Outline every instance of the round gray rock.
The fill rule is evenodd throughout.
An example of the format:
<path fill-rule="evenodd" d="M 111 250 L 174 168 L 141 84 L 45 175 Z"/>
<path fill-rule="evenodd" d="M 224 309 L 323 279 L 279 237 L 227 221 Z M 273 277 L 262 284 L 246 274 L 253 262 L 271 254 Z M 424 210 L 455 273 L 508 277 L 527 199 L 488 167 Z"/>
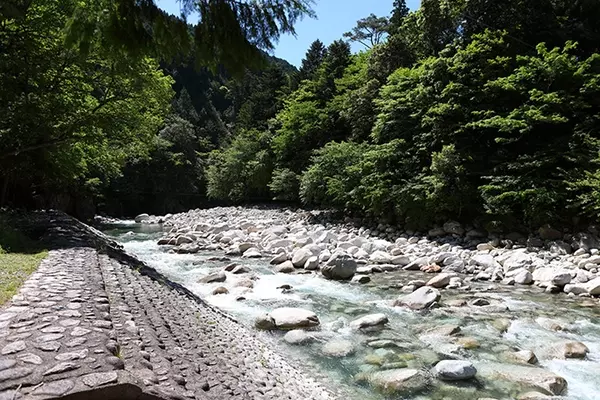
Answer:
<path fill-rule="evenodd" d="M 437 378 L 448 381 L 453 381 L 471 379 L 476 375 L 477 371 L 471 362 L 462 360 L 442 360 L 434 368 L 434 372 Z"/>

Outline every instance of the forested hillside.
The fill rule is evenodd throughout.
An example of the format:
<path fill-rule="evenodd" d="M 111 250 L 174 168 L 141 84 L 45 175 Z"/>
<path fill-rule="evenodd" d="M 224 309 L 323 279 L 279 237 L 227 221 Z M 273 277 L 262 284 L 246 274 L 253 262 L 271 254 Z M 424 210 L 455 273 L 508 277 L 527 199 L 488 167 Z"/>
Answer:
<path fill-rule="evenodd" d="M 308 205 L 334 207 L 418 227 L 445 219 L 480 220 L 490 227 L 535 227 L 547 222 L 572 224 L 572 217 L 597 219 L 600 208 L 599 138 L 600 42 L 600 2 L 574 0 L 473 0 L 465 1 L 423 0 L 420 10 L 409 12 L 403 0 L 397 0 L 390 19 L 372 16 L 358 22 L 356 29 L 343 36 L 364 43 L 365 51 L 352 56 L 347 43 L 338 40 L 327 47 L 317 41 L 309 48 L 300 72 L 300 84 L 285 99 L 275 117 L 266 121 L 258 117 L 237 126 L 235 136 L 229 145 L 210 154 L 206 178 L 210 198 L 236 202 L 259 198 L 297 199 Z"/>
<path fill-rule="evenodd" d="M 72 18 L 78 3 L 66 0 L 53 2 L 32 1 L 24 17 L 3 9 L 0 40 L 2 46 L 0 148 L 0 204 L 38 206 L 69 206 L 72 212 L 96 210 L 123 216 L 141 212 L 166 213 L 218 203 L 238 203 L 276 200 L 320 207 L 330 207 L 418 228 L 446 219 L 486 222 L 489 227 L 532 228 L 548 222 L 571 224 L 574 218 L 597 220 L 600 209 L 600 23 L 600 3 L 595 0 L 423 0 L 419 10 L 409 11 L 403 0 L 396 0 L 389 16 L 367 16 L 334 43 L 313 42 L 299 70 L 270 56 L 262 63 L 239 62 L 257 56 L 251 51 L 212 56 L 224 48 L 202 42 L 201 37 L 229 40 L 229 35 L 205 35 L 208 31 L 175 24 L 166 16 L 157 17 L 154 33 L 178 31 L 158 44 L 169 49 L 181 49 L 175 58 L 166 51 L 131 52 L 131 42 L 108 46 L 115 38 L 109 35 L 91 40 Z M 65 47 L 64 26 L 80 31 L 76 49 Z M 301 13 L 311 14 L 299 0 L 295 10 L 281 25 L 283 33 Z M 267 27 L 262 36 L 247 42 L 267 50 L 272 48 Z M 352 55 L 348 41 L 360 42 L 365 50 Z M 188 35 L 195 40 L 180 43 L 174 39 Z M 262 27 L 270 25 L 255 15 Z"/>

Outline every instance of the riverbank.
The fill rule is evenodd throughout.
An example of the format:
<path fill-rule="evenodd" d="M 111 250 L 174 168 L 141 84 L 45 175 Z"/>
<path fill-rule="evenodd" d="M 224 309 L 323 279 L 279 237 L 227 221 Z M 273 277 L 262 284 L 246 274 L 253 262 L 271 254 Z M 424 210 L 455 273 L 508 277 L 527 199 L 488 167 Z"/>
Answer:
<path fill-rule="evenodd" d="M 424 400 L 458 395 L 462 399 L 497 398 L 542 398 L 561 395 L 568 399 L 594 399 L 600 392 L 600 383 L 594 377 L 600 355 L 596 342 L 600 337 L 600 327 L 593 322 L 598 301 L 590 291 L 575 294 L 570 287 L 590 288 L 597 276 L 593 267 L 594 248 L 559 255 L 556 241 L 542 241 L 543 247 L 533 247 L 535 237 L 502 249 L 492 238 L 467 236 L 465 232 L 431 238 L 391 232 L 383 239 L 351 224 L 315 223 L 321 216 L 301 211 L 248 208 L 215 208 L 165 217 L 165 236 L 122 232 L 119 237 L 125 245 L 165 273 L 214 304 L 239 316 L 248 327 L 279 329 L 280 308 L 300 308 L 307 311 L 297 322 L 303 331 L 283 332 L 275 337 L 291 355 L 332 374 L 333 379 L 357 389 L 368 388 L 355 398 L 381 398 L 381 390 L 394 382 L 396 396 L 404 394 L 403 382 L 412 382 Z M 478 373 L 458 385 L 441 379 L 435 367 L 442 360 L 460 360 L 470 362 Z M 366 315 L 374 330 L 354 329 Z M 316 316 L 320 324 L 307 330 Z M 353 276 L 341 276 L 351 270 Z"/>
<path fill-rule="evenodd" d="M 61 213 L 48 212 L 23 215 L 24 230 L 36 231 L 38 240 L 49 245 L 49 254 L 7 305 L 0 310 L 0 398 L 56 398 L 66 396 L 72 399 L 196 399 L 257 398 L 271 399 L 290 398 L 326 399 L 334 397 L 313 379 L 308 378 L 230 316 L 208 304 L 190 291 L 123 251 L 120 245 L 98 231 Z"/>

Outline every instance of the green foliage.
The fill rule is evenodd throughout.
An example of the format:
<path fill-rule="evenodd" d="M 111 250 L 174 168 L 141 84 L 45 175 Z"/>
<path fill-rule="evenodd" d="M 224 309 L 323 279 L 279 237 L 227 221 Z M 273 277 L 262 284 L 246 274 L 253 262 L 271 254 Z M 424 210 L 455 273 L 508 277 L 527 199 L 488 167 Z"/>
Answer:
<path fill-rule="evenodd" d="M 250 201 L 268 198 L 268 185 L 271 180 L 272 168 L 272 156 L 270 150 L 270 135 L 256 130 L 241 131 L 233 140 L 231 144 L 224 149 L 211 151 L 206 172 L 208 196 L 213 199 L 230 202 Z"/>
<path fill-rule="evenodd" d="M 276 169 L 273 173 L 272 181 L 269 184 L 269 189 L 274 196 L 274 200 L 291 201 L 296 201 L 299 197 L 299 191 L 300 185 L 299 176 L 291 170 L 283 168 L 285 169 Z"/>
<path fill-rule="evenodd" d="M 94 186 L 98 180 L 106 182 L 118 175 L 121 167 L 128 157 L 147 155 L 152 137 L 162 124 L 172 96 L 172 80 L 161 72 L 156 61 L 142 56 L 134 61 L 129 58 L 105 53 L 98 42 L 92 40 L 86 53 L 82 55 L 63 47 L 63 29 L 69 16 L 82 2 L 64 0 L 57 2 L 33 1 L 20 17 L 4 19 L 0 39 L 4 50 L 0 67 L 0 81 L 2 88 L 0 111 L 3 116 L 0 126 L 0 174 L 4 181 L 26 190 L 33 186 L 38 194 L 70 188 Z"/>
<path fill-rule="evenodd" d="M 354 28 L 349 32 L 344 33 L 344 37 L 353 42 L 357 42 L 369 49 L 381 43 L 382 42 L 390 27 L 388 18 L 384 17 L 378 17 L 374 14 L 371 14 L 367 17 L 359 20 Z"/>

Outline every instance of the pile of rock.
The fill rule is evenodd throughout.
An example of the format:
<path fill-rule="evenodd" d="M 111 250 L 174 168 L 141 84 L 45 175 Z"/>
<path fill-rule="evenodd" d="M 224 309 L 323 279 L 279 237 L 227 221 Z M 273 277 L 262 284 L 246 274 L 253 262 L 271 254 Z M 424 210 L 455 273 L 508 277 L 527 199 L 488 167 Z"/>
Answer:
<path fill-rule="evenodd" d="M 274 270 L 281 273 L 307 273 L 320 272 L 326 279 L 349 280 L 358 283 L 368 283 L 370 274 L 405 269 L 440 274 L 428 282 L 408 285 L 404 291 L 415 290 L 426 284 L 434 288 L 468 289 L 470 280 L 499 282 L 509 285 L 538 285 L 550 293 L 563 292 L 573 296 L 594 296 L 600 294 L 600 243 L 592 233 L 564 234 L 547 226 L 541 228 L 536 236 L 527 238 L 514 232 L 501 238 L 492 236 L 481 230 L 451 221 L 429 231 L 427 236 L 418 236 L 413 232 L 382 226 L 375 231 L 349 224 L 313 224 L 307 212 L 272 209 L 231 208 L 195 210 L 162 218 L 172 229 L 158 244 L 173 246 L 173 252 L 192 253 L 204 250 L 223 250 L 227 255 L 248 258 L 269 258 Z"/>

